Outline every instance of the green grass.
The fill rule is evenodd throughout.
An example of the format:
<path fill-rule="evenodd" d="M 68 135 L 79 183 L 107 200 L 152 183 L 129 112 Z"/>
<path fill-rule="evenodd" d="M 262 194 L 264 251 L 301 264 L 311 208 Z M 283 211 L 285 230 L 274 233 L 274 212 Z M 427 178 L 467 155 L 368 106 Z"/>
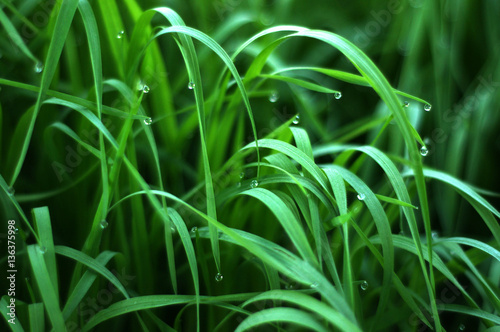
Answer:
<path fill-rule="evenodd" d="M 173 1 L 167 4 L 151 1 L 81 1 L 40 2 L 0 1 L 0 20 L 4 33 L 0 39 L 0 198 L 3 272 L 9 270 L 8 237 L 15 238 L 15 294 L 2 293 L 3 328 L 15 331 L 136 331 L 243 331 L 247 330 L 312 331 L 498 331 L 500 324 L 500 224 L 498 175 L 500 86 L 498 4 L 460 1 L 452 5 L 438 1 L 369 2 L 342 6 L 328 2 L 270 1 Z M 15 325 L 7 314 L 12 298 L 16 299 Z M 3 278 L 3 290 L 11 285 Z"/>

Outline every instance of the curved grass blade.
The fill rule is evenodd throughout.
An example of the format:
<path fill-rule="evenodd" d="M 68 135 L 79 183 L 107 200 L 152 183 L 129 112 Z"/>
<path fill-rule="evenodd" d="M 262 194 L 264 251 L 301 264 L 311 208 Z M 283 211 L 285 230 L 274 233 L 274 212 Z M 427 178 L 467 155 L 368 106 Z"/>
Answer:
<path fill-rule="evenodd" d="M 200 302 L 199 275 L 198 272 L 196 256 L 189 232 L 184 222 L 178 212 L 169 207 L 168 212 L 172 221 L 177 229 L 186 253 L 192 276 L 194 285 L 196 302 L 197 310 L 197 331 L 201 330 L 200 329 L 200 308 L 199 310 Z"/>
<path fill-rule="evenodd" d="M 276 322 L 283 322 L 292 323 L 299 326 L 307 327 L 319 332 L 328 331 L 311 316 L 311 315 L 299 310 L 290 308 L 272 308 L 270 309 L 262 310 L 255 313 L 246 318 L 236 329 L 235 332 L 240 332 L 255 328 L 261 325 Z"/>
<path fill-rule="evenodd" d="M 294 215 L 282 200 L 274 193 L 264 188 L 256 188 L 245 191 L 241 194 L 251 196 L 258 199 L 268 207 L 279 221 L 283 228 L 290 238 L 298 250 L 302 257 L 310 263 L 316 266 L 318 262 L 307 240 L 307 238 L 299 222 Z"/>
<path fill-rule="evenodd" d="M 104 277 L 108 280 L 122 293 L 125 298 L 130 298 L 127 292 L 117 277 L 112 274 L 106 267 L 87 255 L 79 251 L 69 247 L 63 246 L 56 246 L 55 251 L 56 253 L 72 259 L 86 266 Z"/>
<path fill-rule="evenodd" d="M 21 50 L 24 55 L 30 59 L 36 64 L 40 61 L 36 58 L 25 44 L 22 38 L 19 34 L 14 26 L 6 15 L 0 6 L 0 22 L 3 26 L 8 35 L 17 47 Z"/>
<path fill-rule="evenodd" d="M 298 37 L 305 37 L 315 39 L 323 42 L 337 49 L 346 56 L 349 60 L 374 89 L 388 107 L 394 117 L 397 124 L 404 139 L 415 175 L 417 190 L 420 201 L 426 234 L 427 244 L 430 257 L 432 250 L 431 223 L 424 175 L 421 157 L 415 141 L 415 130 L 403 110 L 399 101 L 390 84 L 381 72 L 369 58 L 357 47 L 352 43 L 336 34 L 330 32 L 317 30 L 306 30 L 287 36 L 287 38 Z M 434 274 L 432 269 L 428 272 L 422 259 L 420 259 L 421 264 L 426 283 L 427 290 L 432 309 L 432 313 L 437 331 L 440 330 L 439 316 L 435 303 Z"/>
<path fill-rule="evenodd" d="M 221 238 L 234 243 L 245 248 L 265 262 L 294 280 L 307 285 L 316 285 L 315 289 L 323 295 L 325 300 L 352 322 L 356 323 L 353 313 L 344 300 L 326 279 L 326 278 L 307 262 L 302 260 L 287 250 L 273 243 L 255 235 L 234 229 L 228 227 L 198 210 L 170 193 L 153 190 L 148 194 L 164 196 L 172 200 L 196 214 L 208 222 L 214 225 L 223 233 Z"/>
<path fill-rule="evenodd" d="M 242 304 L 242 308 L 252 303 L 259 301 L 271 300 L 288 302 L 303 308 L 304 309 L 312 311 L 337 328 L 343 331 L 361 331 L 357 326 L 352 324 L 351 322 L 327 305 L 311 296 L 299 292 L 293 291 L 274 290 L 262 293 L 248 300 Z"/>
<path fill-rule="evenodd" d="M 93 283 L 97 277 L 98 274 L 92 270 L 87 270 L 77 284 L 73 290 L 66 303 L 63 309 L 63 316 L 66 321 L 81 302 L 87 293 Z M 104 251 L 98 255 L 95 259 L 96 263 L 105 266 L 117 253 L 108 251 Z"/>
<path fill-rule="evenodd" d="M 480 318 L 491 322 L 497 325 L 500 325 L 500 316 L 496 315 L 497 314 L 492 314 L 480 309 L 476 309 L 463 306 L 455 304 L 442 304 L 438 306 L 440 310 L 459 313 Z"/>
<path fill-rule="evenodd" d="M 52 281 L 43 256 L 44 248 L 37 245 L 29 245 L 27 248 L 28 255 L 33 272 L 45 307 L 53 328 L 57 331 L 65 331 L 65 324 L 59 304 L 59 299 L 53 286 Z"/>
<path fill-rule="evenodd" d="M 336 79 L 347 83 L 369 87 L 371 85 L 366 78 L 360 75 L 354 74 L 348 72 L 326 68 L 316 67 L 286 67 L 288 68 L 280 69 L 272 74 L 280 74 L 285 72 L 302 70 L 309 71 L 318 72 Z M 405 97 L 419 102 L 425 105 L 431 105 L 427 101 L 416 96 L 400 91 L 396 89 L 392 89 L 395 93 Z"/>
<path fill-rule="evenodd" d="M 11 187 L 16 181 L 24 162 L 34 129 L 35 123 L 43 101 L 48 90 L 51 82 L 55 73 L 57 64 L 59 60 L 65 41 L 67 35 L 77 8 L 78 0 L 63 1 L 60 7 L 51 41 L 44 66 L 40 89 L 38 94 L 37 99 L 26 134 L 23 144 L 18 156 L 16 165 L 13 172 L 10 182 L 9 181 Z"/>
<path fill-rule="evenodd" d="M 303 80 L 295 78 L 285 76 L 275 75 L 262 74 L 258 76 L 265 79 L 270 79 L 285 82 L 291 84 L 293 84 L 306 89 L 317 92 L 330 94 L 341 93 L 337 90 L 333 90 L 320 85 Z"/>
<path fill-rule="evenodd" d="M 383 285 L 377 311 L 377 318 L 383 312 L 388 304 L 390 294 L 392 287 L 392 278 L 394 270 L 394 250 L 392 241 L 390 225 L 382 206 L 370 188 L 360 179 L 356 175 L 345 169 L 334 165 L 330 166 L 337 171 L 357 192 L 363 194 L 365 197 L 364 202 L 372 215 L 378 232 L 380 234 L 383 253 L 383 264 L 384 268 L 383 277 Z"/>
<path fill-rule="evenodd" d="M 498 244 L 500 244 L 500 226 L 497 220 L 493 216 L 492 214 L 500 218 L 500 212 L 496 209 L 487 201 L 477 193 L 467 184 L 443 172 L 429 169 L 425 169 L 423 172 L 426 177 L 432 178 L 448 184 L 457 190 L 476 210 L 481 216 L 493 235 Z M 413 172 L 409 171 L 402 175 L 404 176 L 414 175 Z"/>
<path fill-rule="evenodd" d="M 351 257 L 349 241 L 349 225 L 346 223 L 342 225 L 344 246 L 343 265 L 343 282 L 346 288 L 348 299 L 348 303 L 352 306 L 354 306 L 354 287 L 353 289 L 354 281 L 351 263 Z M 349 218 L 349 213 L 347 207 L 347 194 L 344 180 L 341 174 L 335 169 L 326 168 L 324 170 L 326 175 L 330 182 L 339 211 L 340 217 L 345 217 Z"/>

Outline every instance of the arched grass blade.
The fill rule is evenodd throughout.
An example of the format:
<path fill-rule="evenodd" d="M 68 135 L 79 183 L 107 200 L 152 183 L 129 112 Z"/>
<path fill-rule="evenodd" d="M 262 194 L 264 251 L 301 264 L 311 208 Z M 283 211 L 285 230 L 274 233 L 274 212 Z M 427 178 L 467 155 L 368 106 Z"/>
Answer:
<path fill-rule="evenodd" d="M 83 253 L 79 251 L 69 247 L 63 246 L 56 246 L 55 249 L 56 253 L 72 259 L 86 266 L 104 277 L 116 287 L 122 294 L 125 298 L 129 298 L 128 292 L 125 289 L 118 278 L 109 271 L 105 266 L 94 259 Z"/>
<path fill-rule="evenodd" d="M 293 323 L 295 325 L 306 327 L 319 332 L 326 332 L 327 330 L 309 314 L 299 310 L 290 308 L 272 308 L 259 311 L 251 315 L 238 325 L 236 332 L 241 332 L 259 327 L 261 325 L 270 323 L 281 322 Z"/>
<path fill-rule="evenodd" d="M 287 302 L 313 312 L 337 328 L 343 331 L 361 331 L 357 326 L 352 324 L 351 322 L 327 305 L 311 296 L 294 291 L 272 290 L 258 295 L 243 303 L 242 307 L 248 306 L 248 305 L 258 301 L 273 300 L 277 300 Z"/>

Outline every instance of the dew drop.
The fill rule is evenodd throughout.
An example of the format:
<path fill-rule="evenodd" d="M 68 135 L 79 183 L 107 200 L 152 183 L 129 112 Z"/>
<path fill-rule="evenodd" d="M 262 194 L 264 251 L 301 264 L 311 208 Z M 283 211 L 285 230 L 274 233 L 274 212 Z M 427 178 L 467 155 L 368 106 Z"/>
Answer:
<path fill-rule="evenodd" d="M 152 124 L 153 121 L 151 117 L 149 117 L 143 120 L 144 124 L 148 126 Z"/>
<path fill-rule="evenodd" d="M 335 92 L 334 94 L 334 98 L 338 100 L 339 99 L 342 97 L 342 93 L 340 92 Z"/>
<path fill-rule="evenodd" d="M 312 284 L 311 283 L 310 288 L 315 289 L 318 287 L 318 283 L 316 282 Z"/>
<path fill-rule="evenodd" d="M 279 93 L 277 91 L 273 91 L 269 96 L 269 98 L 268 98 L 270 102 L 274 103 L 278 101 L 280 97 Z"/>
<path fill-rule="evenodd" d="M 426 146 L 422 146 L 420 150 L 420 154 L 425 157 L 428 153 L 429 152 Z"/>
<path fill-rule="evenodd" d="M 369 285 L 367 281 L 365 281 L 367 280 L 363 281 L 360 285 L 361 290 L 365 291 L 366 290 L 368 289 Z"/>
<path fill-rule="evenodd" d="M 223 275 L 221 273 L 217 273 L 215 277 L 215 279 L 217 282 L 221 282 L 223 279 Z"/>
<path fill-rule="evenodd" d="M 195 87 L 195 83 L 193 82 L 189 82 L 188 84 L 188 88 L 191 90 L 193 90 Z"/>
<path fill-rule="evenodd" d="M 358 200 L 364 200 L 366 196 L 364 195 L 366 194 L 360 193 L 357 195 Z"/>
<path fill-rule="evenodd" d="M 410 103 L 408 101 L 404 101 L 403 106 L 404 107 L 409 107 Z"/>
<path fill-rule="evenodd" d="M 15 228 L 15 234 L 18 234 L 19 233 L 19 229 L 17 228 Z"/>
<path fill-rule="evenodd" d="M 238 182 L 236 185 L 237 188 L 240 188 L 241 186 L 241 182 Z"/>
<path fill-rule="evenodd" d="M 252 180 L 251 183 L 251 185 L 250 185 L 252 189 L 258 187 L 259 184 L 257 180 Z"/>
<path fill-rule="evenodd" d="M 286 289 L 291 290 L 295 288 L 295 285 L 293 283 L 289 283 L 289 284 L 285 286 Z"/>
<path fill-rule="evenodd" d="M 125 32 L 122 30 L 120 31 L 119 31 L 117 35 L 117 39 L 122 39 L 122 37 L 123 37 Z"/>
<path fill-rule="evenodd" d="M 439 237 L 439 233 L 436 231 L 432 231 L 431 234 L 432 239 L 437 240 Z"/>
<path fill-rule="evenodd" d="M 245 172 L 241 172 L 239 175 L 240 179 L 243 179 L 245 176 Z"/>
<path fill-rule="evenodd" d="M 143 93 L 144 93 L 146 94 L 150 92 L 150 87 L 146 85 L 144 85 L 142 89 Z"/>
<path fill-rule="evenodd" d="M 176 233 L 176 229 L 177 230 L 174 224 L 173 223 L 170 227 L 170 229 L 172 233 Z"/>
<path fill-rule="evenodd" d="M 465 326 L 464 324 L 460 324 L 459 327 L 459 331 L 464 331 L 466 327 Z"/>
<path fill-rule="evenodd" d="M 299 124 L 300 120 L 300 116 L 298 115 L 297 115 L 292 122 L 292 123 L 296 125 Z"/>
<path fill-rule="evenodd" d="M 45 254 L 47 250 L 45 246 L 42 246 L 38 248 L 40 253 L 43 254 Z"/>
<path fill-rule="evenodd" d="M 44 64 L 41 62 L 37 62 L 34 67 L 35 74 L 36 73 L 42 73 L 44 68 Z"/>
<path fill-rule="evenodd" d="M 425 104 L 424 106 L 424 110 L 428 112 L 431 110 L 432 106 L 429 104 Z"/>
<path fill-rule="evenodd" d="M 8 195 L 13 196 L 15 193 L 15 189 L 13 187 L 9 187 L 8 190 Z"/>
<path fill-rule="evenodd" d="M 107 228 L 109 224 L 106 220 L 102 220 L 100 223 L 100 227 L 103 229 Z"/>
<path fill-rule="evenodd" d="M 196 226 L 194 227 L 192 227 L 191 232 L 191 233 L 196 234 L 197 230 L 198 230 Z"/>

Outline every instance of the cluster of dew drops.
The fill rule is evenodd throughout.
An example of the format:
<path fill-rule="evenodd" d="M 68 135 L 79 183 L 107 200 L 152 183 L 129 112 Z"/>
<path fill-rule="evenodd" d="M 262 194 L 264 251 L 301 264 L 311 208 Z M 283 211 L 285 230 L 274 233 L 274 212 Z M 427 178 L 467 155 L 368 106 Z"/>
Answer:
<path fill-rule="evenodd" d="M 424 145 L 420 148 L 420 154 L 425 157 L 426 156 L 427 156 L 429 152 L 428 148 Z M 432 106 L 429 104 L 425 104 L 424 107 L 424 111 L 428 112 L 431 110 Z M 403 106 L 404 107 L 406 108 L 409 107 L 410 103 L 408 101 L 404 101 Z"/>

